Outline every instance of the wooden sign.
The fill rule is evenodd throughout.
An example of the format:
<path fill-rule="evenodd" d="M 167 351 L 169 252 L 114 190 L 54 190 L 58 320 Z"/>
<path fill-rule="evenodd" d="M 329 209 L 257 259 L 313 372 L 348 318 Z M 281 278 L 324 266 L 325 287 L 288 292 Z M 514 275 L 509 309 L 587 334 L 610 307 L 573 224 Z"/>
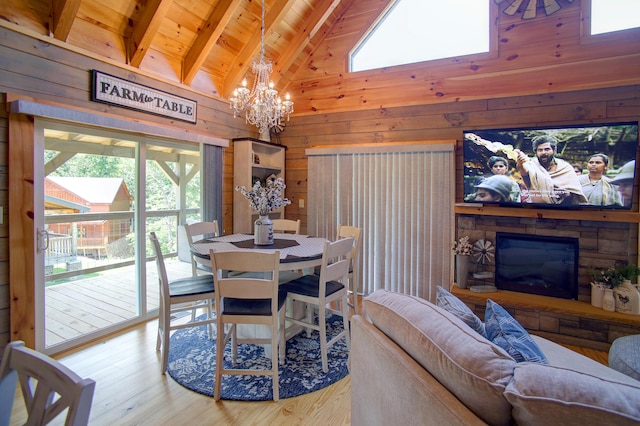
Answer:
<path fill-rule="evenodd" d="M 146 86 L 103 73 L 92 69 L 92 76 L 91 97 L 92 101 L 105 103 L 136 110 L 189 122 L 196 123 L 197 119 L 197 102 Z"/>

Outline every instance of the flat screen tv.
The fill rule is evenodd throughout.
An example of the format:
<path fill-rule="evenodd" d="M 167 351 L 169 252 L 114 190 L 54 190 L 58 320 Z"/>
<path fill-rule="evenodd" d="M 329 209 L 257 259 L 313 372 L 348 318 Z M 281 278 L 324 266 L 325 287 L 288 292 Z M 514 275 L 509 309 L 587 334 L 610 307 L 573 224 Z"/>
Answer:
<path fill-rule="evenodd" d="M 638 122 L 631 122 L 567 126 L 463 130 L 464 166 L 464 201 L 470 203 L 490 203 L 502 206 L 519 207 L 532 206 L 545 208 L 580 209 L 630 209 L 633 203 L 634 183 L 637 177 L 635 162 L 638 155 Z"/>

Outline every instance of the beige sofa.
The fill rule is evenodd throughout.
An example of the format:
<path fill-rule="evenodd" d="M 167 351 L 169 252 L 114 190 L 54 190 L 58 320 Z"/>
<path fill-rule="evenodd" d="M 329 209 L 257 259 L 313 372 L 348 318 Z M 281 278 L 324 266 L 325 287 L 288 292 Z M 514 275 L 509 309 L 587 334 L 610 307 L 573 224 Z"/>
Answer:
<path fill-rule="evenodd" d="M 350 357 L 352 396 L 352 425 L 454 425 L 493 424 L 497 425 L 520 424 L 528 425 L 555 424 L 585 426 L 595 424 L 628 425 L 640 423 L 640 382 L 552 342 L 532 336 L 550 363 L 546 365 L 530 362 L 516 362 L 507 352 L 473 330 L 456 316 L 423 299 L 382 290 L 378 290 L 364 299 L 364 314 L 352 318 L 352 343 Z"/>

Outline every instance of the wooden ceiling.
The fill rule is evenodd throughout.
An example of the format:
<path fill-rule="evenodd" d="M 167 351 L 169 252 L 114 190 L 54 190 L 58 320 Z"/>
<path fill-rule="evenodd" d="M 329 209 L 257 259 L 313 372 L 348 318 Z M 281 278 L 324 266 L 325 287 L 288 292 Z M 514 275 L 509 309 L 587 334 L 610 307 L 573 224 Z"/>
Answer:
<path fill-rule="evenodd" d="M 207 95 L 228 97 L 244 77 L 251 75 L 251 66 L 261 49 L 261 0 L 5 0 L 0 2 L 0 18 L 39 34 L 52 37 L 75 49 L 137 68 L 144 72 L 186 85 Z M 301 67 L 316 45 L 333 27 L 352 0 L 265 0 L 265 54 L 273 63 L 273 81 L 280 90 L 286 90 L 292 75 Z"/>

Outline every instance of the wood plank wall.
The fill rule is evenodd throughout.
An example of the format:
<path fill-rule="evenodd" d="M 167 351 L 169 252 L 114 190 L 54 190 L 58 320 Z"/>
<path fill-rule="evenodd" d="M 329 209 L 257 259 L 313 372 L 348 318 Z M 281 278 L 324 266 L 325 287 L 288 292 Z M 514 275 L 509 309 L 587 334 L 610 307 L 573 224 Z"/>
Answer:
<path fill-rule="evenodd" d="M 552 16 L 523 22 L 519 14 L 510 18 L 500 12 L 496 19 L 499 55 L 465 62 L 459 58 L 424 64 L 352 74 L 347 73 L 348 52 L 386 2 L 353 0 L 345 14 L 314 49 L 287 86 L 294 98 L 296 111 L 279 140 L 288 147 L 286 155 L 287 196 L 294 201 L 286 210 L 287 218 L 301 218 L 306 232 L 306 210 L 298 202 L 307 198 L 307 162 L 304 149 L 321 145 L 418 141 L 432 139 L 460 139 L 464 128 L 480 128 L 583 123 L 640 119 L 640 31 L 633 31 L 603 43 L 589 43 L 580 38 L 581 2 L 573 2 Z M 78 49 L 65 50 L 57 41 L 24 34 L 0 21 L 0 106 L 4 106 L 7 92 L 124 117 L 167 124 L 166 120 L 89 101 L 89 70 L 96 69 L 198 101 L 199 111 L 197 125 L 175 122 L 170 124 L 228 139 L 258 135 L 243 119 L 234 119 L 225 101 L 209 93 L 202 93 L 104 58 L 88 55 Z M 0 227 L 0 350 L 8 339 L 8 227 L 6 220 Z M 0 110 L 0 204 L 7 219 L 7 151 L 8 135 L 6 110 Z M 225 153 L 223 222 L 225 231 L 231 232 L 233 185 L 231 181 L 233 162 L 231 147 Z M 458 156 L 458 175 L 462 159 Z"/>

